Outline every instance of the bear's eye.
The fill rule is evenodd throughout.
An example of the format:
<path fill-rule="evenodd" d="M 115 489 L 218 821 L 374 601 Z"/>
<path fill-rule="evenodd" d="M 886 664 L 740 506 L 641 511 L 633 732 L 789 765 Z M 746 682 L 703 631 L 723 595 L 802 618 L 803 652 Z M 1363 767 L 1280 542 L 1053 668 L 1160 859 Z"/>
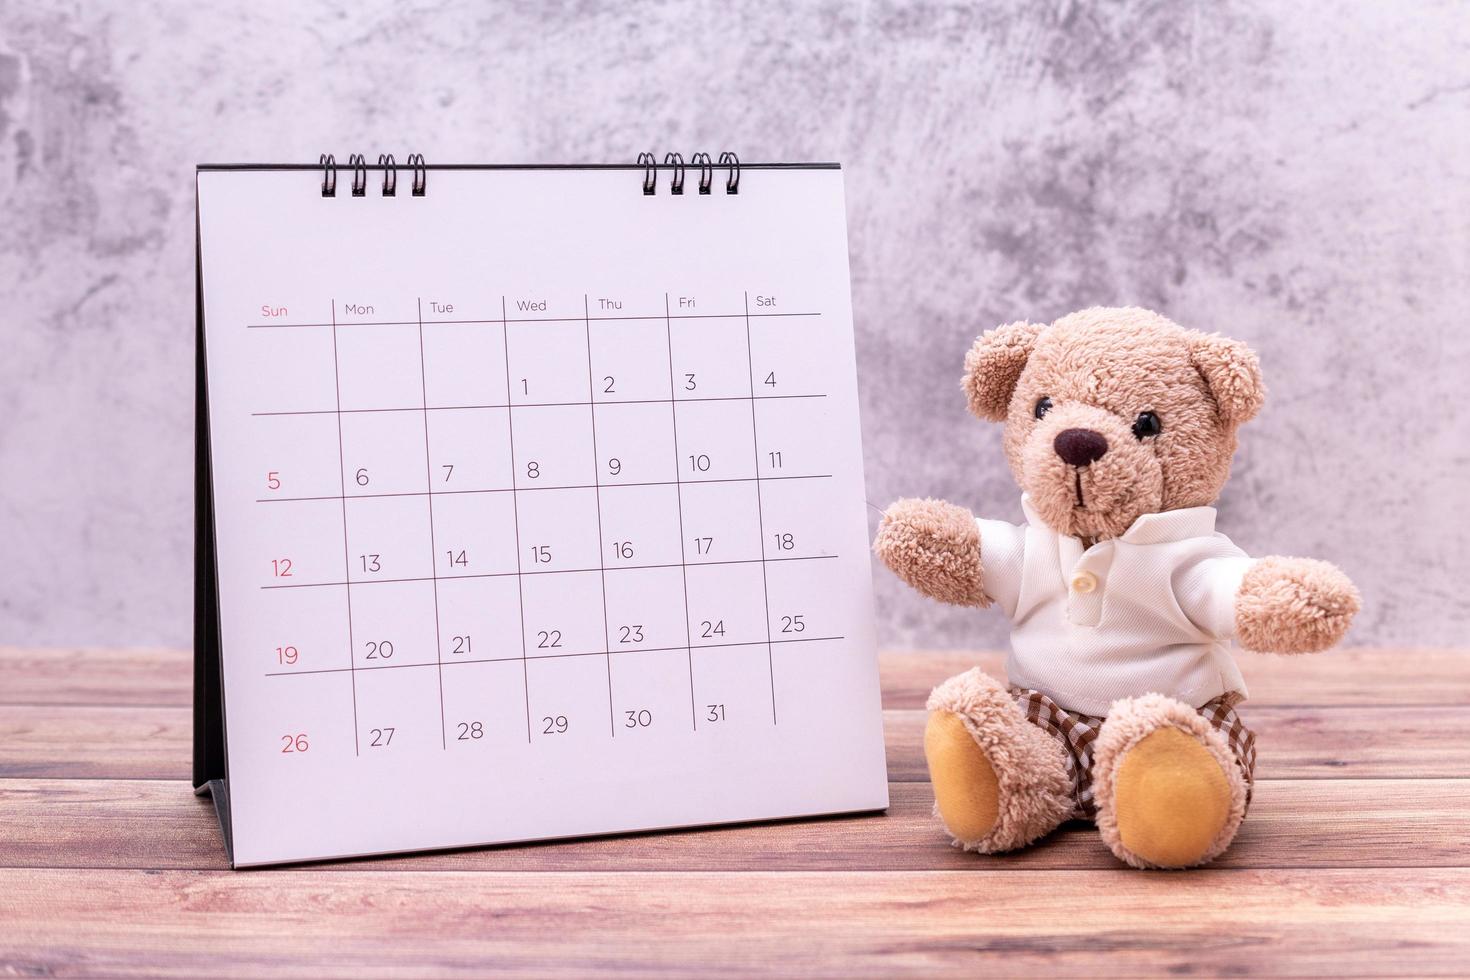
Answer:
<path fill-rule="evenodd" d="M 1132 427 L 1133 434 L 1141 440 L 1146 437 L 1158 435 L 1161 431 L 1161 422 L 1158 416 L 1152 411 L 1145 411 L 1138 415 Z"/>
<path fill-rule="evenodd" d="M 1052 400 L 1044 395 L 1036 404 L 1034 408 L 1034 417 L 1039 420 L 1042 419 L 1053 406 Z"/>

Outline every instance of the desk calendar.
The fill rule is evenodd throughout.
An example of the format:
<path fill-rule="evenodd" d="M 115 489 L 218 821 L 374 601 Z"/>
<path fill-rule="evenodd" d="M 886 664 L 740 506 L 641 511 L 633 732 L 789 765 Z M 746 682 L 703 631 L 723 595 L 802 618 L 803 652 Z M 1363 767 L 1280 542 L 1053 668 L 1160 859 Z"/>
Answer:
<path fill-rule="evenodd" d="M 841 171 L 834 165 L 753 165 L 673 156 L 634 167 L 440 167 L 379 161 L 315 166 L 201 166 L 197 172 L 199 393 L 195 787 L 213 794 L 234 866 L 884 809 L 887 795 L 874 637 Z"/>

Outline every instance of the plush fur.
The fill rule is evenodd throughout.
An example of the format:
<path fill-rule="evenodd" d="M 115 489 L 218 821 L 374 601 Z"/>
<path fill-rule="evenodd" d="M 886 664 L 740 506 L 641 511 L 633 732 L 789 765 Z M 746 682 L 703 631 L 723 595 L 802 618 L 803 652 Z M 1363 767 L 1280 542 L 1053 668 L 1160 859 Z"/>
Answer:
<path fill-rule="evenodd" d="M 940 500 L 928 499 L 903 499 L 895 502 L 883 516 L 874 544 L 874 551 L 909 584 L 924 594 L 943 602 L 963 606 L 988 607 L 992 600 L 983 592 L 980 536 L 976 522 L 968 510 Z"/>
<path fill-rule="evenodd" d="M 1066 818 L 1073 808 L 1072 786 L 1063 749 L 1042 730 L 1028 723 L 1015 701 L 1000 683 L 976 668 L 945 681 L 932 692 L 927 704 L 928 711 L 956 715 L 994 773 L 998 785 L 994 792 L 995 819 L 987 833 L 968 836 L 954 831 L 972 822 L 970 813 L 943 813 L 937 800 L 936 811 L 954 838 L 956 846 L 980 853 L 994 853 L 1020 848 L 1051 832 Z M 946 774 L 931 772 L 931 778 L 946 779 Z M 931 761 L 939 756 L 931 750 L 927 754 Z"/>
<path fill-rule="evenodd" d="M 1247 571 L 1237 595 L 1235 620 L 1237 636 L 1242 645 L 1250 650 L 1289 653 L 1319 652 L 1333 646 L 1343 635 L 1361 606 L 1359 594 L 1347 576 L 1330 563 L 1307 558 L 1269 557 L 1258 561 Z"/>
<path fill-rule="evenodd" d="M 1259 412 L 1266 393 L 1256 355 L 1241 342 L 1180 327 L 1158 313 L 1136 308 L 1092 308 L 1065 316 L 1049 325 L 1016 322 L 982 333 L 966 356 L 962 387 L 970 410 L 981 419 L 1004 423 L 1003 446 L 1009 466 L 1042 522 L 1087 546 L 1121 535 L 1144 514 L 1213 504 L 1228 478 L 1239 427 Z M 1060 748 L 1051 754 L 1013 725 L 1018 711 L 1003 690 L 970 672 L 937 688 L 930 709 L 960 716 L 994 772 L 997 826 L 981 840 L 960 841 L 972 850 L 994 852 L 1027 843 L 1050 820 Z M 1250 566 L 1235 597 L 1236 635 L 1246 650 L 1301 654 L 1323 650 L 1342 639 L 1361 603 L 1351 581 L 1332 565 L 1310 559 L 1269 557 Z M 969 511 L 943 501 L 903 499 L 886 511 L 874 547 L 883 562 L 919 591 L 948 604 L 988 607 L 981 533 Z M 1187 734 L 1221 765 L 1230 794 L 1229 817 L 1192 863 L 1208 860 L 1229 845 L 1244 809 L 1242 783 L 1225 741 L 1191 707 L 1142 697 L 1116 703 L 1103 728 L 1107 772 L 1095 772 L 1103 838 L 1122 859 L 1141 868 L 1165 863 L 1128 851 L 1117 825 L 1117 808 L 1107 800 L 1130 748 L 1164 726 Z M 1166 759 L 1182 776 L 1171 786 L 1219 787 L 1201 754 L 1173 735 L 1154 740 L 1135 759 Z M 935 737 L 943 758 L 973 761 L 942 740 L 958 730 L 950 724 Z"/>
<path fill-rule="evenodd" d="M 1091 541 L 1121 535 L 1142 514 L 1213 503 L 1228 477 L 1238 426 L 1256 412 L 1264 393 L 1255 356 L 1236 342 L 1183 329 L 1150 311 L 1090 309 L 1062 318 L 1046 330 L 1027 334 L 1031 351 L 1021 371 L 1012 370 L 1018 339 L 1008 326 L 977 341 L 1006 351 L 1005 371 L 998 374 L 977 374 L 992 361 L 971 351 L 963 384 L 972 404 L 1006 402 L 1004 448 L 1015 477 L 1047 524 L 1060 532 Z M 1108 453 L 1078 474 L 1053 449 L 1058 433 L 1073 428 L 1099 432 L 1108 442 Z M 1138 440 L 1131 431 L 1139 413 L 1153 412 L 1163 421 L 1161 434 Z M 1040 399 L 1049 397 L 1053 407 L 1039 420 L 1034 415 Z M 1223 385 L 1217 393 L 1211 379 Z"/>
<path fill-rule="evenodd" d="M 1108 714 L 1094 747 L 1093 782 L 1098 811 L 1096 823 L 1103 841 L 1118 858 L 1137 868 L 1178 868 L 1206 863 L 1224 851 L 1233 839 L 1246 813 L 1247 785 L 1224 736 L 1216 730 L 1192 707 L 1162 695 L 1152 694 L 1116 702 Z M 1205 750 L 1194 758 L 1180 758 L 1177 752 L 1165 755 L 1180 768 L 1203 765 L 1211 768 L 1203 773 L 1158 772 L 1155 780 L 1165 785 L 1149 798 L 1151 788 L 1131 779 L 1133 799 L 1119 800 L 1118 778 L 1130 755 L 1145 740 L 1166 729 L 1181 731 Z M 1207 822 L 1207 826 L 1182 828 L 1184 837 L 1200 840 L 1198 848 L 1185 853 L 1141 852 L 1126 845 L 1128 818 L 1137 823 L 1149 821 Z M 1218 791 L 1224 799 L 1187 800 L 1182 804 L 1168 792 L 1170 782 L 1202 784 L 1205 798 Z M 1120 811 L 1124 811 L 1124 826 L 1120 828 Z M 1147 813 L 1151 806 L 1164 812 Z"/>

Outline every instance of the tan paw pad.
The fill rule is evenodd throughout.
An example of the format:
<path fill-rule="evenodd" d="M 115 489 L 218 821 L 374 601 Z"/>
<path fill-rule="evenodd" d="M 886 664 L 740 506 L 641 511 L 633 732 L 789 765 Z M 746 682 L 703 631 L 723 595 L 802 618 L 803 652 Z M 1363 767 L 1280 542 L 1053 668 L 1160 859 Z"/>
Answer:
<path fill-rule="evenodd" d="M 999 812 L 999 781 L 989 761 L 959 716 L 949 711 L 936 711 L 931 715 L 926 728 L 924 746 L 940 818 L 951 835 L 961 842 L 970 843 L 982 840 L 995 828 Z"/>
<path fill-rule="evenodd" d="M 1227 776 L 1211 752 L 1193 736 L 1175 727 L 1163 727 L 1149 734 L 1128 750 L 1118 767 L 1114 785 L 1113 805 L 1119 840 L 1128 851 L 1152 865 L 1163 867 L 1186 867 L 1199 863 L 1210 853 L 1232 816 L 1232 790 Z"/>

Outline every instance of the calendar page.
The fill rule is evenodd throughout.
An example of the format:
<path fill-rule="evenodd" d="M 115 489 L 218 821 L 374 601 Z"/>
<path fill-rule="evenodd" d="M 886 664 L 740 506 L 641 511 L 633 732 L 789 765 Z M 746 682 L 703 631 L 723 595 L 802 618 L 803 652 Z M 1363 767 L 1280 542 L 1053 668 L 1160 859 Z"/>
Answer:
<path fill-rule="evenodd" d="M 198 176 L 200 256 L 230 834 L 241 865 L 880 809 L 887 807 L 841 172 L 834 168 L 744 169 L 738 193 L 643 194 L 640 169 L 430 169 L 426 194 L 322 194 L 320 170 L 201 169 Z"/>

